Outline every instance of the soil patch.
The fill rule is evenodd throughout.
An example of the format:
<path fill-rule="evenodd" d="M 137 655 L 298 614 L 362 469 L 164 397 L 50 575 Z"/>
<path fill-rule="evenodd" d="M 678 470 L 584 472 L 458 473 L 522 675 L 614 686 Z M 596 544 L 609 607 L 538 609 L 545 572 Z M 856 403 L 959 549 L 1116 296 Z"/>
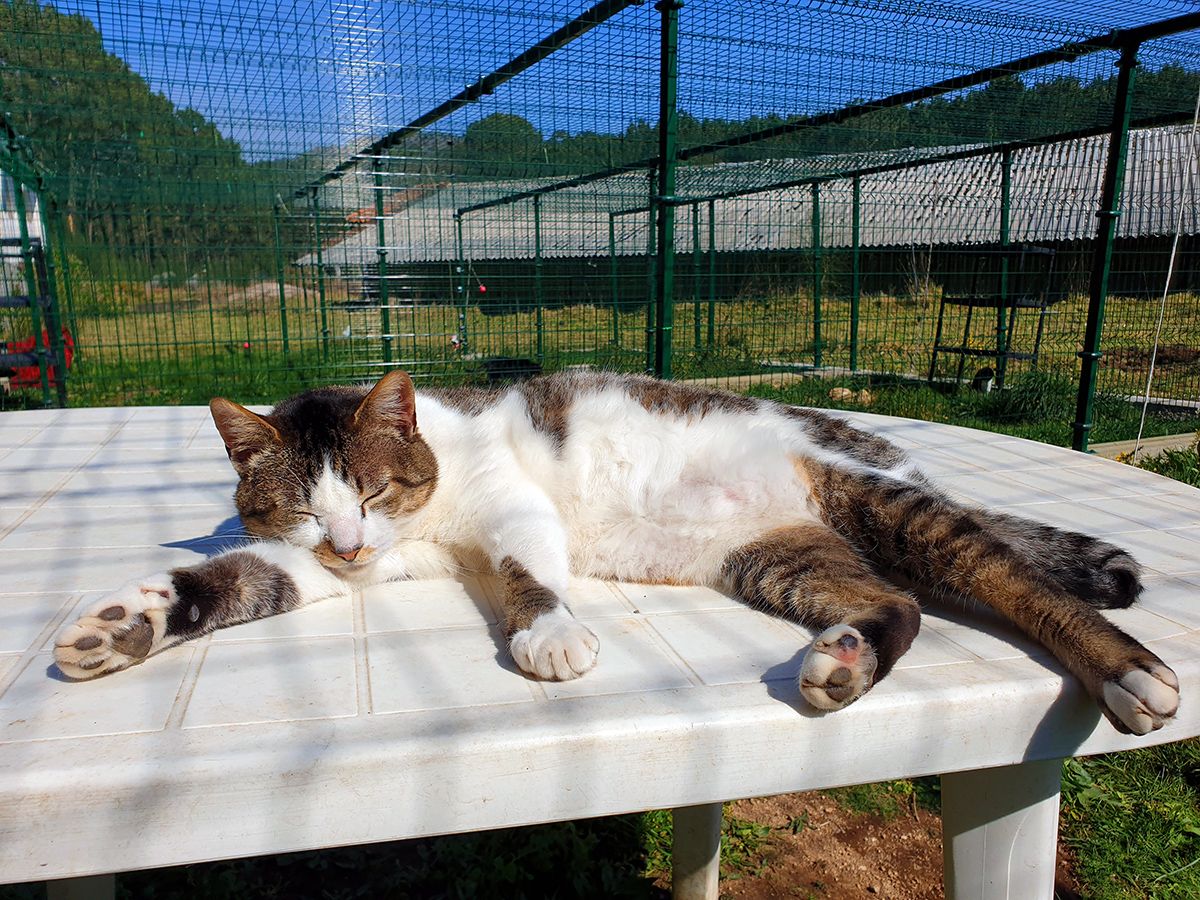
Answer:
<path fill-rule="evenodd" d="M 1122 347 L 1106 352 L 1106 358 L 1111 365 L 1124 371 L 1143 371 L 1147 369 L 1153 352 L 1151 348 L 1138 348 Z M 1160 345 L 1155 360 L 1156 367 L 1164 368 L 1190 366 L 1200 361 L 1200 349 L 1185 345 Z"/>
<path fill-rule="evenodd" d="M 877 897 L 893 900 L 931 900 L 943 897 L 942 871 L 941 818 L 913 805 L 909 810 L 886 820 L 876 815 L 848 812 L 833 799 L 820 793 L 803 793 L 740 801 L 732 805 L 733 815 L 771 826 L 772 831 L 761 872 L 722 878 L 721 897 L 749 900 L 796 897 L 844 900 Z"/>

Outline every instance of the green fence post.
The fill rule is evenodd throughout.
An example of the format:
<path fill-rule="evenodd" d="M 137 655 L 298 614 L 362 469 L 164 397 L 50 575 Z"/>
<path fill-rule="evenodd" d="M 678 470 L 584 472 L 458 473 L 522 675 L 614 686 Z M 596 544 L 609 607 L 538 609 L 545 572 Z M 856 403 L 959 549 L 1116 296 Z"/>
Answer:
<path fill-rule="evenodd" d="M 281 205 L 277 202 L 274 206 L 274 230 L 275 250 L 279 305 L 283 352 L 287 355 L 290 351 L 285 282 L 285 267 L 281 235 Z"/>
<path fill-rule="evenodd" d="M 41 297 L 34 267 L 33 249 L 28 229 L 27 212 L 24 194 L 24 184 L 14 174 L 13 179 L 16 211 L 26 291 L 29 298 L 33 331 L 34 351 L 37 356 L 43 397 L 43 405 L 47 407 L 51 406 L 51 395 L 49 382 L 48 363 L 49 352 L 42 336 L 43 329 Z"/>
<path fill-rule="evenodd" d="M 616 251 L 615 226 L 615 217 L 610 210 L 608 217 L 610 295 L 612 307 L 612 343 L 615 348 L 620 345 L 619 324 L 619 298 L 618 265 Z"/>
<path fill-rule="evenodd" d="M 708 204 L 708 298 L 707 343 L 710 348 L 714 345 L 715 337 L 716 267 L 715 214 L 715 201 L 709 199 Z"/>
<path fill-rule="evenodd" d="M 655 360 L 656 352 L 656 310 L 657 272 L 658 267 L 656 235 L 656 205 L 655 198 L 657 178 L 657 167 L 652 166 L 648 172 L 649 180 L 647 212 L 647 254 L 647 293 L 645 335 L 646 343 L 646 356 L 645 371 L 653 374 L 656 370 Z"/>
<path fill-rule="evenodd" d="M 694 202 L 691 206 L 692 238 L 693 292 L 694 346 L 696 352 L 700 350 L 702 345 L 701 330 L 701 298 L 702 290 L 701 286 L 702 276 L 700 240 L 699 204 Z"/>
<path fill-rule="evenodd" d="M 43 237 L 41 243 L 43 268 L 38 274 L 48 303 L 47 312 L 49 345 L 54 361 L 56 374 L 55 387 L 59 408 L 67 407 L 67 372 L 61 309 L 59 304 L 53 248 L 50 242 L 51 228 L 47 212 L 50 202 L 44 191 L 39 191 L 39 216 Z"/>
<path fill-rule="evenodd" d="M 541 228 L 540 195 L 534 195 L 533 200 L 534 240 L 534 280 L 536 311 L 536 359 L 540 366 L 544 359 L 544 331 L 543 308 L 544 303 L 543 286 L 543 270 Z"/>
<path fill-rule="evenodd" d="M 1072 447 L 1086 452 L 1093 423 L 1092 418 L 1103 322 L 1116 226 L 1123 183 L 1138 44 L 1126 44 L 1121 51 L 1107 158 L 1098 217 L 1099 221 L 1090 280 L 1088 317 L 1082 351 L 1078 354 L 1081 364 Z"/>
<path fill-rule="evenodd" d="M 324 360 L 328 360 L 329 354 L 329 333 L 327 311 L 327 305 L 323 259 L 320 206 L 318 195 L 319 188 L 314 188 L 311 193 L 311 205 L 314 217 L 314 230 L 316 251 L 318 295 L 321 329 L 322 348 Z"/>
<path fill-rule="evenodd" d="M 658 260 L 656 267 L 655 298 L 657 325 L 655 336 L 654 373 L 661 378 L 670 378 L 672 373 L 672 348 L 674 305 L 674 196 L 676 180 L 677 143 L 678 19 L 682 4 L 675 0 L 659 0 L 655 7 L 661 15 L 660 44 L 658 146 L 657 224 Z"/>
<path fill-rule="evenodd" d="M 1010 242 L 1011 188 L 1012 150 L 1005 148 L 1001 158 L 1001 177 L 1000 241 L 1001 245 L 999 299 L 997 307 L 996 334 L 997 358 L 995 381 L 997 389 L 1004 386 L 1010 337 L 1008 333 L 1007 307 L 1009 288 L 1010 262 L 1008 252 Z"/>
<path fill-rule="evenodd" d="M 820 368 L 822 364 L 821 304 L 822 260 L 821 240 L 820 185 L 815 182 L 812 186 L 812 278 L 814 367 Z"/>
<path fill-rule="evenodd" d="M 377 249 L 377 270 L 379 282 L 378 293 L 381 322 L 381 338 L 384 364 L 392 362 L 392 343 L 394 336 L 391 330 L 389 296 L 387 277 L 387 259 L 385 217 L 385 207 L 383 197 L 383 183 L 382 172 L 377 169 L 374 176 Z"/>
<path fill-rule="evenodd" d="M 852 239 L 851 258 L 852 272 L 850 318 L 850 357 L 849 366 L 852 372 L 858 371 L 859 321 L 861 290 L 861 176 L 854 176 L 852 183 Z"/>

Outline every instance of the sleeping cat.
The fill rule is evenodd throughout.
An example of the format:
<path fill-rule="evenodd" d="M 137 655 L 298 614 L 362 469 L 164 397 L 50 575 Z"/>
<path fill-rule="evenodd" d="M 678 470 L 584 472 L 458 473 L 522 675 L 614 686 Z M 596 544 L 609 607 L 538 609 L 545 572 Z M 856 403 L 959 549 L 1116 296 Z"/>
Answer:
<path fill-rule="evenodd" d="M 442 577 L 473 565 L 494 570 L 503 584 L 503 629 L 519 668 L 538 678 L 572 680 L 597 664 L 598 639 L 567 610 L 569 574 L 635 581 L 713 586 L 820 632 L 800 666 L 799 690 L 809 703 L 827 711 L 846 706 L 887 675 L 918 633 L 918 602 L 884 577 L 899 577 L 937 593 L 967 596 L 994 608 L 1042 643 L 1081 680 L 1117 730 L 1145 734 L 1170 720 L 1178 706 L 1178 680 L 1162 661 L 1096 611 L 1129 606 L 1141 591 L 1137 564 L 1126 552 L 1094 538 L 959 504 L 927 481 L 898 447 L 819 412 L 689 385 L 590 371 L 555 374 L 497 390 L 458 388 L 415 393 L 408 375 L 394 370 L 372 387 L 329 387 L 300 393 L 263 417 L 225 399 L 211 401 L 212 414 L 239 479 L 235 500 L 246 530 L 260 540 L 193 566 L 136 580 L 100 601 L 58 635 L 54 654 L 62 672 L 80 680 L 123 669 L 166 647 L 230 625 L 279 613 L 357 587 L 391 580 Z"/>

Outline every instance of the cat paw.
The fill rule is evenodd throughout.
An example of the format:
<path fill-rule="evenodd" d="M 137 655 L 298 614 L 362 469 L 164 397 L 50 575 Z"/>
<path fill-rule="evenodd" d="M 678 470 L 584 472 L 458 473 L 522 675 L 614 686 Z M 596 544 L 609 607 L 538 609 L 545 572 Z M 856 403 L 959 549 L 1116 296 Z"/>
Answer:
<path fill-rule="evenodd" d="M 83 680 L 120 670 L 140 661 L 163 646 L 167 622 L 167 611 L 176 598 L 169 575 L 162 574 L 130 583 L 101 599 L 86 610 L 78 619 L 61 630 L 55 640 L 54 657 L 59 668 L 67 677 Z"/>
<path fill-rule="evenodd" d="M 510 651 L 518 666 L 524 671 L 543 679 L 564 681 L 579 677 L 594 667 L 597 659 L 599 643 L 595 634 L 563 608 L 537 616 L 530 628 L 515 632 L 510 641 Z"/>
<path fill-rule="evenodd" d="M 1122 675 L 1104 682 L 1102 690 L 1101 709 L 1117 730 L 1126 733 L 1144 735 L 1160 728 L 1175 716 L 1179 705 L 1179 682 L 1174 672 L 1160 662 L 1155 661 L 1131 668 Z"/>
<path fill-rule="evenodd" d="M 818 709 L 833 710 L 843 708 L 857 699 L 871 686 L 877 665 L 875 653 L 858 630 L 846 624 L 838 624 L 819 634 L 805 657 L 800 670 L 799 681 L 800 692 L 808 702 Z"/>

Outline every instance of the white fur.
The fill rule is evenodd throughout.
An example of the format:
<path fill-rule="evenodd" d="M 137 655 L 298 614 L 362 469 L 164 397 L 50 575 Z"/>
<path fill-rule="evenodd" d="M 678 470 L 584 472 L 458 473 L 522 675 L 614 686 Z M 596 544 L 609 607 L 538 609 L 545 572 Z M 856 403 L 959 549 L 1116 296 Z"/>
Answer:
<path fill-rule="evenodd" d="M 588 628 L 574 619 L 566 608 L 560 607 L 536 618 L 530 628 L 515 632 L 510 642 L 510 650 L 515 661 L 522 670 L 548 680 L 570 680 L 584 674 L 595 666 L 599 645 L 596 635 Z"/>
<path fill-rule="evenodd" d="M 1125 673 L 1119 680 L 1106 682 L 1102 689 L 1104 703 L 1134 734 L 1143 735 L 1160 728 L 1176 713 L 1179 703 L 1178 679 L 1172 671 L 1162 666 L 1155 666 L 1153 673 L 1136 668 Z"/>
<path fill-rule="evenodd" d="M 355 486 L 333 471 L 331 464 L 327 460 L 322 472 L 309 494 L 309 510 L 312 516 L 301 524 L 288 538 L 292 542 L 311 549 L 327 537 L 337 553 L 343 553 L 362 547 L 384 548 L 392 546 L 397 537 L 394 523 L 385 514 L 363 506 L 366 499 Z"/>

